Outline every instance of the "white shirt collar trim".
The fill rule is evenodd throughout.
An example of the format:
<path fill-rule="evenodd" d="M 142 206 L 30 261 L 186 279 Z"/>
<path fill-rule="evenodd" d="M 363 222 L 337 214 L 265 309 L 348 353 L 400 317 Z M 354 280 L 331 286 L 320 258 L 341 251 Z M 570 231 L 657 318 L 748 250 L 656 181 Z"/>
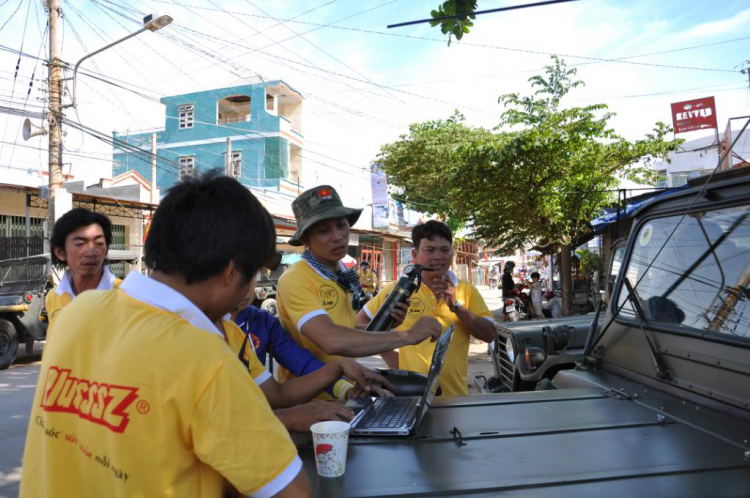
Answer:
<path fill-rule="evenodd" d="M 56 292 L 58 295 L 69 294 L 73 300 L 76 296 L 72 288 L 72 278 L 69 270 L 66 270 L 57 287 Z M 112 274 L 107 265 L 104 265 L 102 277 L 96 290 L 109 290 L 113 288 L 116 280 L 116 275 Z"/>
<path fill-rule="evenodd" d="M 120 286 L 123 291 L 131 297 L 150 305 L 175 314 L 188 321 L 191 325 L 224 338 L 224 336 L 205 314 L 183 295 L 172 288 L 133 270 L 126 278 Z"/>

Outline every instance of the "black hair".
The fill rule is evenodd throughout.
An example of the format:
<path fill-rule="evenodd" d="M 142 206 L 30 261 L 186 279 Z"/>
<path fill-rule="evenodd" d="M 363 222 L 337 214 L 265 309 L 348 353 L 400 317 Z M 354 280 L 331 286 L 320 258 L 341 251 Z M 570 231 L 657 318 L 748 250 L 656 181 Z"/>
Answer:
<path fill-rule="evenodd" d="M 145 262 L 148 267 L 172 275 L 180 275 L 190 284 L 203 281 L 221 273 L 232 260 L 249 281 L 274 255 L 276 239 L 274 224 L 271 215 L 251 193 L 236 180 L 224 176 L 216 169 L 202 175 L 186 179 L 173 186 L 162 201 L 154 214 L 145 244 Z"/>
<path fill-rule="evenodd" d="M 412 230 L 412 240 L 414 248 L 418 250 L 421 241 L 424 239 L 432 240 L 436 236 L 443 238 L 452 244 L 453 240 L 452 230 L 444 223 L 434 220 L 430 220 L 425 223 L 416 225 Z"/>
<path fill-rule="evenodd" d="M 65 249 L 65 242 L 68 236 L 73 232 L 83 227 L 89 226 L 93 224 L 98 224 L 102 229 L 108 249 L 112 241 L 112 224 L 108 217 L 104 214 L 91 211 L 85 208 L 76 208 L 67 212 L 54 224 L 50 241 L 50 256 L 52 264 L 56 267 L 62 269 L 67 266 L 66 262 L 59 259 L 56 255 L 54 249 L 59 248 Z"/>
<path fill-rule="evenodd" d="M 540 278 L 540 274 L 537 272 L 532 272 L 530 276 L 530 278 L 534 279 L 533 278 L 535 277 Z"/>

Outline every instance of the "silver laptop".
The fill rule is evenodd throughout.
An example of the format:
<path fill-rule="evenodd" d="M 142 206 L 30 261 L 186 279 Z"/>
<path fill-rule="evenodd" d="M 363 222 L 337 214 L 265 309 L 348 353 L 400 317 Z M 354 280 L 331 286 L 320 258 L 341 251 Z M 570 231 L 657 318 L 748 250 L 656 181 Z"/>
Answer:
<path fill-rule="evenodd" d="M 438 379 L 446 356 L 455 325 L 452 325 L 439 337 L 433 356 L 424 392 L 421 397 L 401 397 L 368 399 L 363 397 L 360 406 L 354 407 L 354 411 L 360 410 L 352 421 L 350 434 L 354 436 L 407 436 L 419 430 L 421 424 L 433 400 L 438 383 Z"/>

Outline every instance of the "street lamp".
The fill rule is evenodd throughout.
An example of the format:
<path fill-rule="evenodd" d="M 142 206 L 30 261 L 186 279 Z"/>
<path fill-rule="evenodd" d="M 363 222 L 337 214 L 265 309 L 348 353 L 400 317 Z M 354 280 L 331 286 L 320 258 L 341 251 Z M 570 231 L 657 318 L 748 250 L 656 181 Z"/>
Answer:
<path fill-rule="evenodd" d="M 82 62 L 114 46 L 140 34 L 145 31 L 156 31 L 170 24 L 174 19 L 167 15 L 158 16 L 151 14 L 143 18 L 144 27 L 139 30 L 84 56 L 75 64 L 73 72 L 72 97 L 71 103 L 61 107 L 75 107 L 77 94 L 77 71 Z"/>

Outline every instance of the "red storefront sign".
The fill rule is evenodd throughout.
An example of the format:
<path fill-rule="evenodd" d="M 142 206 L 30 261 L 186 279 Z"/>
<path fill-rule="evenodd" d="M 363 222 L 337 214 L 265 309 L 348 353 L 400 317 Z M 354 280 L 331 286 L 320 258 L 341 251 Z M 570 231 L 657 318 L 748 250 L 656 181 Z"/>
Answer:
<path fill-rule="evenodd" d="M 675 103 L 671 104 L 673 123 L 675 134 L 704 129 L 717 128 L 717 123 L 715 101 L 713 96 L 706 98 Z"/>

